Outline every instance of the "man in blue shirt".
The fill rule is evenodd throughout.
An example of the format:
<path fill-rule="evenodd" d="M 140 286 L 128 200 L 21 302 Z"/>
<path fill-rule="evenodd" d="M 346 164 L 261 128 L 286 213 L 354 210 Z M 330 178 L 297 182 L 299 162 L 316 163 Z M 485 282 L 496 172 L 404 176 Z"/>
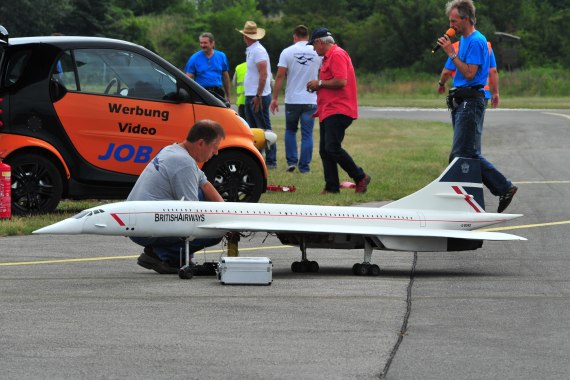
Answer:
<path fill-rule="evenodd" d="M 497 108 L 499 104 L 499 75 L 497 70 L 496 57 L 489 41 L 488 45 L 490 57 L 490 64 L 488 80 L 484 88 L 486 102 L 487 104 L 490 99 L 492 108 Z M 456 69 L 452 61 L 448 58 L 440 75 L 438 93 L 443 94 L 445 91 L 445 84 L 449 78 L 455 77 Z M 455 51 L 459 51 L 459 40 L 453 44 Z"/>
<path fill-rule="evenodd" d="M 215 45 L 214 37 L 212 33 L 206 32 L 199 35 L 199 41 L 201 50 L 193 54 L 189 59 L 184 70 L 187 75 L 203 87 L 209 91 L 217 94 L 231 103 L 230 96 L 231 95 L 230 88 L 229 64 L 226 55 L 222 52 L 214 49 Z"/>
<path fill-rule="evenodd" d="M 486 38 L 475 28 L 475 7 L 472 0 L 452 0 L 446 4 L 446 10 L 451 28 L 455 29 L 457 35 L 461 36 L 458 53 L 456 52 L 448 35 L 439 38 L 438 43 L 457 69 L 454 81 L 455 91 L 450 103 L 452 108 L 451 115 L 454 134 L 450 157 L 450 161 L 456 157 L 478 158 L 481 163 L 483 182 L 495 196 L 499 196 L 499 204 L 497 212 L 502 212 L 508 207 L 517 191 L 516 187 L 488 161 L 483 156 L 481 152 L 481 142 L 485 105 L 484 87 L 489 76 L 490 56 Z"/>

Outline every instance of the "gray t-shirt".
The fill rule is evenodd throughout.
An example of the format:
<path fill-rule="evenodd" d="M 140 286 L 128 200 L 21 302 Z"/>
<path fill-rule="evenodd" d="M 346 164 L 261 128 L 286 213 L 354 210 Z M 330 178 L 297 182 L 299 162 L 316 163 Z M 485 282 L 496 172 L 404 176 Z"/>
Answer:
<path fill-rule="evenodd" d="M 126 201 L 147 200 L 179 200 L 183 198 L 188 201 L 198 201 L 198 189 L 204 185 L 207 181 L 206 175 L 198 166 L 196 162 L 188 153 L 185 148 L 176 143 L 162 149 L 148 164 L 139 177 L 128 197 Z"/>

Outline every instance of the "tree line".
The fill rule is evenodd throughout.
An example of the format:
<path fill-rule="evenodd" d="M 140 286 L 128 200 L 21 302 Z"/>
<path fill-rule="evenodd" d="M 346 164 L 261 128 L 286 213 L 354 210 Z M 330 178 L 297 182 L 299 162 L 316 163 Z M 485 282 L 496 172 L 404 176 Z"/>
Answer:
<path fill-rule="evenodd" d="M 174 0 L 5 0 L 0 3 L 0 22 L 9 32 L 11 37 L 58 34 L 100 36 L 128 40 L 142 45 L 156 52 L 182 69 L 189 56 L 199 49 L 198 35 L 207 30 L 216 36 L 216 48 L 226 53 L 232 69 L 245 60 L 245 46 L 236 28 L 242 29 L 246 20 L 253 20 L 268 31 L 262 42 L 269 52 L 272 66 L 276 66 L 281 50 L 292 43 L 292 29 L 299 24 L 307 25 L 311 29 L 322 26 L 329 28 L 338 43 L 349 52 L 356 69 L 361 72 L 376 73 L 391 69 L 408 68 L 412 71 L 433 73 L 441 71 L 445 56 L 440 52 L 430 53 L 435 40 L 448 29 L 448 21 L 445 12 L 446 0 L 326 0 Z M 493 43 L 500 69 L 508 63 L 509 68 L 553 67 L 566 69 L 570 67 L 570 43 L 563 32 L 570 23 L 569 0 L 495 0 L 486 2 L 474 1 L 477 8 L 477 28 Z"/>

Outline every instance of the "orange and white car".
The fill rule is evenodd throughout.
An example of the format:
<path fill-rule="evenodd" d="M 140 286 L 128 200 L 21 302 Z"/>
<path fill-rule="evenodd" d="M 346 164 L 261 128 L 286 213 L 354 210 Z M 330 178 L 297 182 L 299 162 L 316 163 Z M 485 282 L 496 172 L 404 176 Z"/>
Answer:
<path fill-rule="evenodd" d="M 5 29 L 0 26 L 0 159 L 12 167 L 12 212 L 18 215 L 53 211 L 62 198 L 79 199 L 118 199 L 125 198 L 148 161 L 164 146 L 183 140 L 196 120 L 211 119 L 221 123 L 227 135 L 220 146 L 219 154 L 206 163 L 202 168 L 210 180 L 227 201 L 257 202 L 267 186 L 267 169 L 259 150 L 266 144 L 265 135 L 249 128 L 246 122 L 222 100 L 207 91 L 174 66 L 154 53 L 136 44 L 107 38 L 61 36 L 9 38 Z"/>

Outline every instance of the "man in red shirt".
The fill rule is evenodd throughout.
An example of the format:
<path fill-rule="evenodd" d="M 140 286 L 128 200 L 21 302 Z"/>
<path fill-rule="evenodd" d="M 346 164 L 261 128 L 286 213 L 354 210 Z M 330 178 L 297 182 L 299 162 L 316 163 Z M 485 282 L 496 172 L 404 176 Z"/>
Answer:
<path fill-rule="evenodd" d="M 307 90 L 312 92 L 317 91 L 317 111 L 312 117 L 319 117 L 320 131 L 320 139 L 319 152 L 322 161 L 325 180 L 325 187 L 321 194 L 340 193 L 340 184 L 338 172 L 338 164 L 356 182 L 355 193 L 365 193 L 371 178 L 364 170 L 355 163 L 350 155 L 343 149 L 341 145 L 345 135 L 345 131 L 358 116 L 355 72 L 350 58 L 347 52 L 335 44 L 334 38 L 327 28 L 317 28 L 313 32 L 308 45 L 312 45 L 317 54 L 323 57 L 318 80 L 312 80 L 307 83 Z"/>

